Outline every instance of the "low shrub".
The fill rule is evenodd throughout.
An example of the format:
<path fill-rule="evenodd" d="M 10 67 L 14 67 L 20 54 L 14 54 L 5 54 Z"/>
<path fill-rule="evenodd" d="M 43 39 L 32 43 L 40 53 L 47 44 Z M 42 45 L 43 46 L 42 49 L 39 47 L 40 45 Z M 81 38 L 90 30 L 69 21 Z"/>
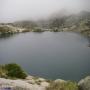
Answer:
<path fill-rule="evenodd" d="M 49 88 L 48 86 L 46 90 L 78 90 L 78 86 L 76 82 L 66 81 L 68 82 L 61 82 L 63 83 L 57 82 L 57 83 L 53 81 L 49 86 Z"/>
<path fill-rule="evenodd" d="M 3 77 L 7 76 L 7 78 L 13 78 L 11 79 L 16 78 L 24 79 L 28 76 L 27 75 L 18 64 L 12 63 L 11 64 L 7 64 L 3 65 L 3 68 L 1 65 L 0 70 L 0 76 Z"/>

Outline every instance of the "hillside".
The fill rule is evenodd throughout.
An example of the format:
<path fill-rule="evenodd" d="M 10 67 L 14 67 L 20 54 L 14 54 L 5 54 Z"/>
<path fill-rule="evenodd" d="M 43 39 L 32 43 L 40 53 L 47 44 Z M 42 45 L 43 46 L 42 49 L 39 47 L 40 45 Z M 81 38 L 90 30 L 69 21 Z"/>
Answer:
<path fill-rule="evenodd" d="M 83 12 L 80 12 L 76 14 L 68 14 L 68 15 L 62 12 L 60 12 L 50 16 L 50 17 L 45 20 L 44 19 L 36 21 L 29 21 L 31 20 L 26 21 L 24 20 L 11 23 L 3 24 L 1 22 L 0 27 L 0 33 L 9 33 L 24 32 L 28 32 L 33 31 L 37 32 L 46 31 L 52 31 L 56 32 L 61 31 L 67 31 L 78 32 L 84 34 L 88 36 L 90 36 L 90 12 L 86 11 L 81 11 Z"/>
<path fill-rule="evenodd" d="M 47 28 L 53 29 L 53 32 L 56 28 L 58 32 L 59 31 L 71 31 L 78 32 L 88 35 L 90 35 L 90 12 L 84 11 L 81 12 L 76 14 L 67 15 L 63 15 L 63 17 L 61 13 L 62 18 L 61 16 L 60 18 L 60 12 L 58 16 L 57 14 L 56 16 L 52 18 L 53 17 L 50 18 L 46 21 L 41 22 L 42 27 L 44 28 L 46 25 L 46 29 Z"/>

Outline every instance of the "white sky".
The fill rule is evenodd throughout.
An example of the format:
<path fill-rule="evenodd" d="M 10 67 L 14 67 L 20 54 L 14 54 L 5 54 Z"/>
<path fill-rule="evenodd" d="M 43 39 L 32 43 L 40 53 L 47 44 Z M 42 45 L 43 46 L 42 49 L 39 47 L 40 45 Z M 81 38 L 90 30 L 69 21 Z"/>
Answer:
<path fill-rule="evenodd" d="M 44 18 L 55 12 L 60 11 L 62 9 L 68 9 L 70 11 L 76 12 L 81 10 L 84 9 L 89 9 L 90 0 L 0 0 L 0 22 L 8 22 L 18 20 L 24 20 L 35 19 Z"/>

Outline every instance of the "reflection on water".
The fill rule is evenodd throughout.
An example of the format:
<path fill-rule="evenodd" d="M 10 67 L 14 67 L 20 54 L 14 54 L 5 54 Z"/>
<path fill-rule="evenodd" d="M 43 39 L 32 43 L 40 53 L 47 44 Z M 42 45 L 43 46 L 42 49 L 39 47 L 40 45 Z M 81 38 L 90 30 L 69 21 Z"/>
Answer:
<path fill-rule="evenodd" d="M 88 40 L 89 42 L 88 47 L 90 47 L 90 36 L 88 36 Z"/>
<path fill-rule="evenodd" d="M 88 45 L 86 46 L 90 47 L 90 36 L 86 36 L 85 39 L 86 37 L 88 41 Z"/>
<path fill-rule="evenodd" d="M 0 34 L 0 38 L 4 39 L 8 39 L 10 37 L 14 35 L 15 34 Z"/>
<path fill-rule="evenodd" d="M 11 38 L 16 35 L 18 34 L 0 34 L 0 39 L 6 39 Z"/>

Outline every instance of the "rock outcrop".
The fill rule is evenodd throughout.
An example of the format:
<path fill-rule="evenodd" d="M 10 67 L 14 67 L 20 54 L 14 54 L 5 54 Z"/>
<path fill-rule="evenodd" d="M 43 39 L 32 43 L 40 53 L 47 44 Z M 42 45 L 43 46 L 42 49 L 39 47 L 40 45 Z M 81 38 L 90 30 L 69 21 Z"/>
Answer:
<path fill-rule="evenodd" d="M 70 81 L 66 81 L 61 79 L 57 79 L 53 81 L 49 82 L 47 81 L 49 80 L 45 80 L 47 79 L 31 76 L 29 76 L 25 79 L 18 79 L 14 80 L 2 78 L 0 78 L 0 90 L 6 89 L 5 90 L 7 89 L 12 90 L 63 90 L 61 89 L 66 90 L 90 90 L 90 76 L 86 77 L 86 78 L 81 80 L 81 82 L 80 80 L 77 86 L 77 83 Z"/>
<path fill-rule="evenodd" d="M 0 78 L 0 89 L 9 88 L 12 90 L 45 90 L 46 87 L 48 87 L 49 83 L 44 80 L 46 79 L 41 78 L 43 79 L 39 78 L 36 79 L 32 76 L 28 76 L 27 79 L 23 79 L 25 80 L 21 79 L 14 80 L 8 79 Z"/>
<path fill-rule="evenodd" d="M 28 31 L 24 28 L 15 27 L 11 25 L 6 24 L 8 25 L 0 25 L 0 34 L 12 34 L 17 33 L 26 32 Z"/>
<path fill-rule="evenodd" d="M 80 80 L 82 81 L 79 81 L 78 85 L 80 90 L 90 90 L 90 76 L 86 77 L 87 78 Z"/>

